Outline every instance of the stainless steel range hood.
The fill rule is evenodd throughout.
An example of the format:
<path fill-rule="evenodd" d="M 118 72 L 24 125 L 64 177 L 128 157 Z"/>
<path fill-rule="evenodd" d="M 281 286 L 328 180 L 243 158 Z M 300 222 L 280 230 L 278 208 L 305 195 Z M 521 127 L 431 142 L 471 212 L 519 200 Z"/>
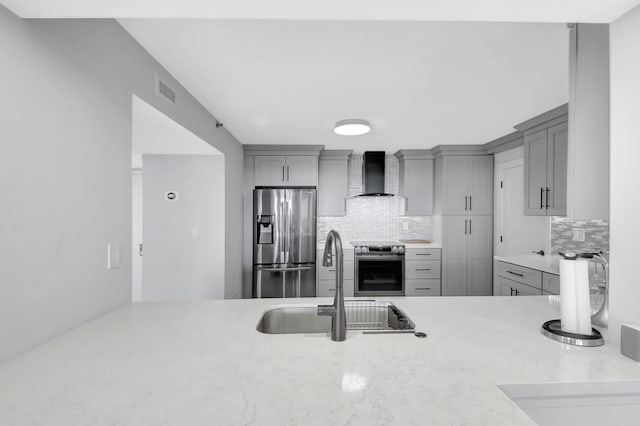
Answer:
<path fill-rule="evenodd" d="M 363 193 L 359 196 L 393 196 L 394 194 L 385 193 L 385 151 L 366 151 L 363 156 L 362 177 L 363 175 Z"/>

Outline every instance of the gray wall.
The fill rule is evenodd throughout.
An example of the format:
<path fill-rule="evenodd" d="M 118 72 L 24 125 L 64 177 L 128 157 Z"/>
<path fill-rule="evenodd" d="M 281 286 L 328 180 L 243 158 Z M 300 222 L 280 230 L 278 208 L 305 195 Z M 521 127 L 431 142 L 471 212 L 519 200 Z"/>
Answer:
<path fill-rule="evenodd" d="M 610 336 L 614 343 L 619 342 L 621 323 L 640 325 L 640 279 L 638 274 L 639 266 L 637 250 L 637 242 L 640 235 L 640 222 L 637 215 L 640 210 L 640 198 L 637 191 L 640 186 L 640 168 L 637 163 L 640 156 L 640 121 L 637 116 L 640 109 L 640 7 L 636 7 L 611 25 L 610 32 L 611 66 L 611 190 L 610 218 L 611 246 L 610 330 Z"/>
<path fill-rule="evenodd" d="M 239 294 L 241 282 L 242 186 L 242 149 L 237 140 L 223 128 L 216 130 L 214 118 L 113 20 L 45 20 L 23 21 L 0 5 L 0 50 L 3 60 L 0 69 L 0 80 L 4 82 L 0 105 L 0 181 L 4 192 L 0 213 L 0 362 L 14 356 L 83 322 L 128 302 L 130 298 L 131 274 L 130 256 L 131 224 L 131 106 L 134 93 L 225 154 L 225 216 L 227 220 L 225 296 L 233 297 Z M 176 105 L 157 97 L 154 90 L 156 72 L 172 84 L 177 93 Z M 118 270 L 106 271 L 106 248 L 108 243 L 120 245 L 122 265 Z"/>
<path fill-rule="evenodd" d="M 142 301 L 222 299 L 225 293 L 224 282 L 224 264 L 225 260 L 224 243 L 225 234 L 224 211 L 219 204 L 224 195 L 224 158 L 220 155 L 143 155 L 143 239 L 144 243 Z M 174 201 L 168 201 L 165 197 L 167 191 L 176 191 L 179 197 Z"/>

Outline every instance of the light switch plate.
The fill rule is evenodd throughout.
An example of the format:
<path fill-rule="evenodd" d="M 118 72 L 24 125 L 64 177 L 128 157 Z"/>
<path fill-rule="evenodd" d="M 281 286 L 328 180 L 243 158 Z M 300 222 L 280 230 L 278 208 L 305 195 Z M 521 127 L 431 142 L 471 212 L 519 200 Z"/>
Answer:
<path fill-rule="evenodd" d="M 640 361 L 640 328 L 635 326 L 629 325 L 621 325 L 621 353 L 626 356 L 636 361 Z"/>
<path fill-rule="evenodd" d="M 585 229 L 583 228 L 573 228 L 573 241 L 582 242 L 586 241 L 585 240 Z"/>
<path fill-rule="evenodd" d="M 120 250 L 119 245 L 115 244 L 109 244 L 107 247 L 107 269 L 110 270 L 116 269 L 120 267 Z"/>

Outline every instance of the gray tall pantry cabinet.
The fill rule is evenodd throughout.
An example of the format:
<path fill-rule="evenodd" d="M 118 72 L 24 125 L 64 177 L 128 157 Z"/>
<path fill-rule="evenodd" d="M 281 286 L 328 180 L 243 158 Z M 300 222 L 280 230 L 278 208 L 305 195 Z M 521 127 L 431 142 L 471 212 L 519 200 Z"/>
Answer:
<path fill-rule="evenodd" d="M 450 150 L 437 150 L 435 158 L 435 212 L 441 221 L 442 259 L 442 296 L 492 295 L 493 217 L 493 156 L 484 154 L 478 147 L 457 147 Z"/>

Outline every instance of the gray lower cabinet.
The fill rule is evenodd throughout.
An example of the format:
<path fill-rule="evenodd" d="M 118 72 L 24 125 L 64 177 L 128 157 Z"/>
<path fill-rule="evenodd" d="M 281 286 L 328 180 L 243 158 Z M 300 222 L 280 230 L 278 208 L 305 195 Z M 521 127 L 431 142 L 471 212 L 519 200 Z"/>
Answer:
<path fill-rule="evenodd" d="M 434 166 L 434 161 L 432 155 L 429 150 L 399 150 L 394 155 L 398 158 L 399 168 L 399 192 L 401 196 L 405 197 L 405 210 L 404 214 L 407 216 L 429 216 L 433 214 Z"/>
<path fill-rule="evenodd" d="M 493 211 L 493 155 L 474 155 L 466 156 L 448 155 L 436 159 L 436 185 L 441 186 L 435 190 L 439 196 L 437 201 L 439 213 L 443 215 L 491 215 Z"/>
<path fill-rule="evenodd" d="M 537 128 L 529 133 L 525 132 L 524 142 L 525 158 L 525 176 L 524 213 L 528 215 L 551 216 L 566 216 L 567 204 L 567 192 L 568 128 L 566 122 L 561 122 L 550 127 L 541 129 Z"/>
<path fill-rule="evenodd" d="M 538 270 L 502 261 L 497 261 L 495 267 L 494 290 L 494 295 L 499 296 L 550 295 L 559 295 L 559 276 Z"/>
<path fill-rule="evenodd" d="M 405 270 L 404 274 L 405 282 L 405 296 L 441 296 L 441 249 L 415 249 L 407 248 L 405 256 Z"/>
<path fill-rule="evenodd" d="M 502 296 L 521 296 L 542 295 L 542 289 L 536 288 L 502 277 L 497 277 L 495 285 L 497 294 L 495 295 Z"/>
<path fill-rule="evenodd" d="M 317 297 L 326 297 L 335 295 L 336 277 L 336 265 L 329 267 L 322 266 L 322 259 L 321 254 L 324 250 L 319 248 L 318 252 L 319 254 L 317 268 Z M 353 250 L 344 250 L 343 269 L 343 275 L 344 297 L 354 297 L 354 254 Z M 333 259 L 336 259 L 334 255 Z"/>
<path fill-rule="evenodd" d="M 271 155 L 256 155 L 254 162 L 254 178 L 255 186 L 317 186 L 318 157 L 314 155 L 289 156 Z"/>
<path fill-rule="evenodd" d="M 342 216 L 346 215 L 346 200 L 348 196 L 348 159 L 352 151 L 348 150 L 326 150 L 321 152 L 318 164 L 318 216 Z"/>
<path fill-rule="evenodd" d="M 483 296 L 492 294 L 492 239 L 493 216 L 489 215 L 482 216 L 442 216 L 443 247 L 442 252 L 442 296 Z"/>

